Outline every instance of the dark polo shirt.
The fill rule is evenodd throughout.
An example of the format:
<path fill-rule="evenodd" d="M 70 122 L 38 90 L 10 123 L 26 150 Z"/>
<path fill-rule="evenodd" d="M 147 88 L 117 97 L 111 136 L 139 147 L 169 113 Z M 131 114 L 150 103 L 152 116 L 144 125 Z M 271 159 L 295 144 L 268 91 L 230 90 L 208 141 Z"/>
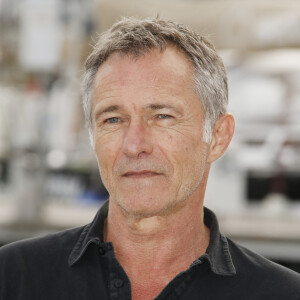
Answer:
<path fill-rule="evenodd" d="M 91 224 L 78 228 L 68 230 L 40 238 L 36 238 L 13 243 L 0 248 L 0 300 L 36 300 L 97 299 L 101 300 L 108 299 L 131 299 L 131 291 L 130 282 L 124 270 L 115 257 L 112 243 L 103 243 L 103 228 L 108 209 L 108 203 L 105 203 L 99 211 Z M 197 299 L 228 299 L 232 300 L 257 299 L 300 299 L 300 278 L 299 274 L 276 264 L 236 244 L 219 232 L 218 223 L 214 213 L 205 208 L 204 213 L 205 224 L 210 228 L 210 242 L 206 253 L 194 261 L 187 270 L 177 275 L 164 289 L 156 299 L 184 299 L 188 300 Z"/>

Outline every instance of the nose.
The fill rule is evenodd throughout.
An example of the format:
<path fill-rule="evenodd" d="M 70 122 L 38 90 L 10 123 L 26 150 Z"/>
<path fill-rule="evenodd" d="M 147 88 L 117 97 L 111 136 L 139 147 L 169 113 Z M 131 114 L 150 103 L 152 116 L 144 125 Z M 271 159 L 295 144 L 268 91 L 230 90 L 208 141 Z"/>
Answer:
<path fill-rule="evenodd" d="M 151 139 L 151 135 L 150 128 L 145 124 L 144 124 L 143 120 L 132 120 L 128 126 L 124 136 L 122 147 L 123 153 L 129 157 L 136 158 L 140 157 L 144 155 L 151 154 L 153 150 L 153 145 Z"/>

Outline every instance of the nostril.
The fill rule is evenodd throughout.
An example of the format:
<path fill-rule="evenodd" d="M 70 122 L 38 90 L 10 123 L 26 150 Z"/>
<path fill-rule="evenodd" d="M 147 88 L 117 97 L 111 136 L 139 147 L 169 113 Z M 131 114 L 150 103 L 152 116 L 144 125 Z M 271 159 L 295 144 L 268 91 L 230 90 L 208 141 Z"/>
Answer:
<path fill-rule="evenodd" d="M 153 148 L 151 144 L 145 141 L 139 142 L 136 141 L 132 143 L 128 143 L 128 142 L 123 144 L 123 152 L 127 155 L 133 157 L 138 157 L 144 154 L 149 154 L 151 153 Z"/>

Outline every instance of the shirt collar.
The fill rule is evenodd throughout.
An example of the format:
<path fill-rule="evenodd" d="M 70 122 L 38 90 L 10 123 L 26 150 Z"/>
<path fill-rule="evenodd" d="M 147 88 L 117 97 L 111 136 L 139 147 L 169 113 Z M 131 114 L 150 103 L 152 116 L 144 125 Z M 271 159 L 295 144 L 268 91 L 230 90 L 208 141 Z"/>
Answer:
<path fill-rule="evenodd" d="M 203 259 L 207 259 L 213 272 L 218 275 L 235 275 L 236 271 L 232 260 L 228 244 L 227 238 L 219 231 L 219 227 L 216 215 L 212 211 L 205 207 L 204 208 L 204 222 L 206 226 L 210 229 L 210 238 L 209 245 L 207 249 L 205 254 L 199 258 L 200 262 Z"/>
<path fill-rule="evenodd" d="M 199 264 L 204 260 L 208 260 L 212 272 L 218 275 L 235 275 L 236 271 L 232 261 L 227 240 L 225 236 L 220 233 L 217 219 L 214 213 L 204 206 L 204 223 L 210 230 L 210 242 L 205 254 L 195 261 L 192 265 Z M 108 201 L 106 201 L 99 210 L 92 222 L 84 227 L 82 232 L 69 257 L 68 263 L 71 266 L 77 262 L 84 254 L 86 250 L 91 243 L 98 245 L 104 243 L 103 239 L 104 223 L 108 213 Z"/>
<path fill-rule="evenodd" d="M 106 201 L 101 207 L 98 211 L 93 221 L 89 224 L 85 226 L 69 257 L 68 263 L 70 267 L 71 266 L 81 259 L 83 255 L 90 244 L 93 243 L 99 245 L 103 242 L 104 224 L 106 218 L 108 214 L 108 201 Z"/>

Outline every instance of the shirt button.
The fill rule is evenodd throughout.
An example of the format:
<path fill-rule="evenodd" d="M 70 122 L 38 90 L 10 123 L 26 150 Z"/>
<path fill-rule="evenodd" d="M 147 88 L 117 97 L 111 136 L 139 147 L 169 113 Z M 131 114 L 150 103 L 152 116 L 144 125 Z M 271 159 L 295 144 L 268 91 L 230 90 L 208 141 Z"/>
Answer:
<path fill-rule="evenodd" d="M 114 286 L 117 288 L 121 288 L 124 284 L 123 280 L 119 279 L 116 279 L 114 283 Z"/>
<path fill-rule="evenodd" d="M 105 250 L 101 247 L 100 246 L 98 250 L 100 254 L 100 255 L 104 255 L 105 254 Z"/>

